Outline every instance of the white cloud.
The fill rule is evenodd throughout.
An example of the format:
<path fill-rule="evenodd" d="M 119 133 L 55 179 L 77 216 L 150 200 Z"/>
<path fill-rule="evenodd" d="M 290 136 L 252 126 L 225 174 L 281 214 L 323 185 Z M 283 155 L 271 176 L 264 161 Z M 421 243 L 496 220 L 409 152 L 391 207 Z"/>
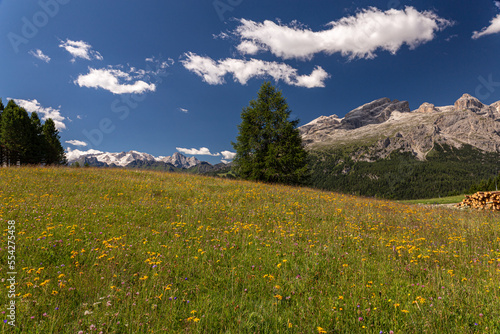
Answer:
<path fill-rule="evenodd" d="M 237 46 L 238 51 L 240 51 L 240 53 L 245 54 L 254 55 L 258 53 L 261 49 L 256 43 L 252 41 L 244 40 Z"/>
<path fill-rule="evenodd" d="M 90 155 L 96 155 L 104 153 L 101 151 L 90 149 L 92 150 L 85 151 L 81 151 L 77 149 L 73 150 L 69 147 L 67 148 L 66 157 L 69 162 L 77 160 L 81 157 L 83 156 Z"/>
<path fill-rule="evenodd" d="M 221 162 L 227 165 L 227 164 L 231 163 L 231 162 L 224 159 L 221 159 Z"/>
<path fill-rule="evenodd" d="M 74 41 L 67 39 L 65 42 L 61 41 L 59 47 L 63 48 L 73 56 L 71 62 L 75 62 L 77 58 L 80 58 L 88 60 L 96 59 L 99 60 L 103 60 L 103 58 L 99 52 L 93 50 L 91 45 L 83 41 Z"/>
<path fill-rule="evenodd" d="M 184 113 L 188 113 L 190 111 L 187 109 L 183 108 L 179 108 L 180 111 Z"/>
<path fill-rule="evenodd" d="M 284 25 L 267 20 L 262 23 L 244 19 L 240 19 L 240 26 L 233 32 L 241 41 L 237 48 L 243 54 L 254 54 L 258 51 L 269 51 L 275 55 L 284 59 L 311 59 L 316 53 L 324 53 L 329 54 L 340 53 L 351 58 L 374 58 L 377 50 L 385 50 L 395 54 L 405 43 L 412 49 L 435 38 L 435 32 L 454 24 L 431 11 L 418 12 L 414 7 L 407 7 L 403 10 L 390 9 L 385 12 L 373 7 L 359 11 L 355 16 L 345 17 L 337 21 L 330 22 L 325 30 L 314 32 L 295 21 L 288 25 Z"/>
<path fill-rule="evenodd" d="M 492 19 L 489 26 L 488 27 L 484 27 L 480 32 L 476 31 L 473 32 L 473 36 L 472 37 L 473 39 L 477 39 L 483 36 L 498 33 L 500 32 L 500 14 L 499 14 L 494 18 Z"/>
<path fill-rule="evenodd" d="M 203 80 L 209 84 L 214 85 L 222 84 L 225 82 L 224 78 L 226 74 L 232 74 L 235 82 L 236 80 L 241 84 L 246 84 L 252 78 L 260 78 L 269 76 L 277 81 L 281 80 L 290 85 L 310 88 L 317 87 L 324 87 L 324 81 L 329 77 L 328 73 L 318 66 L 313 71 L 310 75 L 305 75 L 299 76 L 296 69 L 286 64 L 282 63 L 264 61 L 256 59 L 245 60 L 228 58 L 223 60 L 215 61 L 208 57 L 204 57 L 190 52 L 185 54 L 185 59 L 181 61 L 185 68 L 203 78 Z"/>
<path fill-rule="evenodd" d="M 29 51 L 29 55 L 30 54 L 36 58 L 45 62 L 48 63 L 50 62 L 51 58 L 43 53 L 40 49 L 35 49 L 37 50 L 33 50 Z"/>
<path fill-rule="evenodd" d="M 76 140 L 68 140 L 70 141 L 66 141 L 64 142 L 75 146 L 87 146 L 87 143 L 82 141 Z"/>
<path fill-rule="evenodd" d="M 236 155 L 236 153 L 228 151 L 222 151 L 221 153 L 224 159 L 229 160 L 233 160 Z"/>
<path fill-rule="evenodd" d="M 499 10 L 500 8 L 500 1 L 494 1 L 495 5 Z"/>
<path fill-rule="evenodd" d="M 50 118 L 54 121 L 55 125 L 58 130 L 66 129 L 66 125 L 62 122 L 66 119 L 60 114 L 60 109 L 56 109 L 51 107 L 46 108 L 41 106 L 39 102 L 36 99 L 32 100 L 14 99 L 17 105 L 25 109 L 30 113 L 35 112 L 40 115 L 42 115 L 42 120 L 44 121 Z"/>
<path fill-rule="evenodd" d="M 453 39 L 458 37 L 458 34 L 455 34 L 451 35 L 445 39 L 447 42 L 451 41 Z"/>
<path fill-rule="evenodd" d="M 80 115 L 77 115 L 77 119 L 81 120 L 82 119 L 84 118 Z"/>
<path fill-rule="evenodd" d="M 163 69 L 171 66 L 175 64 L 175 61 L 171 58 L 167 58 L 167 60 L 165 61 L 155 59 L 157 58 L 153 56 L 145 59 L 146 62 L 154 63 L 157 64 L 158 67 Z"/>
<path fill-rule="evenodd" d="M 137 70 L 134 68 L 131 69 L 131 73 L 127 73 L 119 69 L 110 68 L 96 69 L 89 67 L 89 74 L 81 75 L 73 82 L 81 87 L 96 88 L 101 88 L 109 91 L 115 94 L 141 94 L 150 91 L 154 92 L 156 89 L 156 85 L 152 83 L 148 84 L 147 82 L 137 79 L 144 77 L 147 72 L 143 70 Z"/>
<path fill-rule="evenodd" d="M 181 153 L 192 155 L 203 155 L 216 156 L 220 156 L 220 153 L 212 154 L 208 148 L 204 147 L 202 147 L 199 149 L 192 148 L 190 149 L 176 147 L 177 151 L 178 151 Z"/>

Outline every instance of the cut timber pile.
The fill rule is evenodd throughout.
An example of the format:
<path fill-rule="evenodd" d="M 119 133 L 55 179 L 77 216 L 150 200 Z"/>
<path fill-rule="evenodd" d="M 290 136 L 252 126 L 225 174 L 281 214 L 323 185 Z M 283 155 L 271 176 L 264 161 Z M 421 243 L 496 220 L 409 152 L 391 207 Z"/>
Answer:
<path fill-rule="evenodd" d="M 472 195 L 466 195 L 465 199 L 460 203 L 456 206 L 462 208 L 469 207 L 474 209 L 485 210 L 489 210 L 500 211 L 500 190 L 495 192 L 478 192 Z"/>

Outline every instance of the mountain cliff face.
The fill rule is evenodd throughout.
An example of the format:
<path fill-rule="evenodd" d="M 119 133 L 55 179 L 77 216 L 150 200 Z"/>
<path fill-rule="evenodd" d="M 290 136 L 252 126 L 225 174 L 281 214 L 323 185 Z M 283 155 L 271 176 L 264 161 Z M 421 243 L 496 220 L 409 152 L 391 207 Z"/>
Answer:
<path fill-rule="evenodd" d="M 353 158 L 368 161 L 372 161 L 389 156 L 394 151 L 409 152 L 419 160 L 425 160 L 427 155 L 437 144 L 460 148 L 464 145 L 469 145 L 485 152 L 500 152 L 500 101 L 488 106 L 483 104 L 477 98 L 465 93 L 453 106 L 437 107 L 429 103 L 425 103 L 414 111 L 410 110 L 408 102 L 383 98 L 364 105 L 348 113 L 341 119 L 335 115 L 328 117 L 323 116 L 299 128 L 300 133 L 307 148 L 311 150 L 342 147 L 348 145 L 357 145 L 367 147 L 366 151 L 353 153 Z"/>

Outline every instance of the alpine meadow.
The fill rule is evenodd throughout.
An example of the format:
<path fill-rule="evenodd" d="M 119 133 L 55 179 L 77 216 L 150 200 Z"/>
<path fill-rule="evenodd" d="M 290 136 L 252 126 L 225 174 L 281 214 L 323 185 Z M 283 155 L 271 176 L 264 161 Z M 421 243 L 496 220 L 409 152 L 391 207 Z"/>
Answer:
<path fill-rule="evenodd" d="M 16 222 L 17 309 L 16 328 L 2 323 L 2 333 L 143 333 L 172 332 L 203 333 L 446 333 L 500 332 L 500 262 L 498 214 L 407 205 L 301 188 L 173 173 L 118 169 L 21 167 L 1 169 L 0 216 Z M 2 246 L 1 267 L 7 268 L 7 249 Z M 0 294 L 1 305 L 8 303 L 7 293 Z"/>

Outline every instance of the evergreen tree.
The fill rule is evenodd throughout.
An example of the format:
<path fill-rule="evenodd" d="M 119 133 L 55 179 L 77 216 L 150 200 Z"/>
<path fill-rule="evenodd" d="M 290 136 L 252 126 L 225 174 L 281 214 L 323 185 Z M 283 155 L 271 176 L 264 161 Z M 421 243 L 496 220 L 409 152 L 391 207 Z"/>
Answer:
<path fill-rule="evenodd" d="M 32 111 L 31 118 L 30 144 L 30 145 L 26 154 L 26 162 L 33 164 L 37 164 L 45 161 L 45 157 L 48 145 L 43 134 L 43 127 L 37 113 Z"/>
<path fill-rule="evenodd" d="M 289 184 L 297 184 L 302 183 L 308 173 L 306 160 L 307 156 L 306 152 L 302 146 L 301 138 L 297 127 L 299 120 L 289 121 L 291 111 L 288 107 L 286 100 L 278 90 L 267 81 L 261 87 L 256 100 L 250 101 L 249 106 L 243 109 L 241 116 L 243 122 L 238 126 L 239 132 L 237 142 L 232 144 L 236 151 L 236 156 L 234 160 L 236 172 L 245 179 L 268 182 L 273 182 Z"/>
<path fill-rule="evenodd" d="M 52 119 L 48 118 L 45 122 L 42 128 L 43 130 L 43 135 L 47 144 L 45 159 L 47 164 L 65 164 L 67 163 L 64 150 L 60 142 L 59 131 L 56 129 L 55 124 Z"/>
<path fill-rule="evenodd" d="M 7 158 L 10 162 L 10 164 L 15 164 L 18 162 L 25 163 L 26 154 L 29 148 L 32 127 L 31 126 L 31 122 L 27 112 L 24 108 L 20 108 L 12 99 L 7 105 L 2 113 L 2 118 L 0 130 L 1 145 L 3 145 L 5 150 L 7 150 Z"/>

